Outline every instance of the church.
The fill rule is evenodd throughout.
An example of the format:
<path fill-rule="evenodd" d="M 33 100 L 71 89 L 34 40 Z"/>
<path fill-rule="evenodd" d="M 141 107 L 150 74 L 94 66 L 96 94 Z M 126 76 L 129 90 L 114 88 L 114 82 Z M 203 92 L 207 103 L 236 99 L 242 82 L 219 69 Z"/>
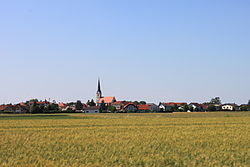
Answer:
<path fill-rule="evenodd" d="M 96 103 L 99 107 L 101 104 L 105 104 L 105 106 L 108 106 L 115 102 L 116 102 L 116 100 L 114 96 L 110 96 L 108 98 L 108 96 L 106 97 L 102 96 L 101 86 L 100 81 L 100 79 L 98 79 L 98 86 L 96 96 Z"/>

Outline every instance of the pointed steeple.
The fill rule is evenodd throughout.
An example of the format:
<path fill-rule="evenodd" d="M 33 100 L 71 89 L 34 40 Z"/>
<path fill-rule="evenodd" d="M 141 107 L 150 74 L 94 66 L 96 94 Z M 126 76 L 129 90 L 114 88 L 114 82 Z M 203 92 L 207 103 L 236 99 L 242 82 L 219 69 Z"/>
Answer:
<path fill-rule="evenodd" d="M 97 92 L 101 92 L 100 79 L 98 77 L 98 88 Z"/>
<path fill-rule="evenodd" d="M 96 96 L 96 103 L 100 102 L 99 101 L 102 97 L 101 87 L 100 83 L 100 79 L 98 77 L 98 86 Z"/>

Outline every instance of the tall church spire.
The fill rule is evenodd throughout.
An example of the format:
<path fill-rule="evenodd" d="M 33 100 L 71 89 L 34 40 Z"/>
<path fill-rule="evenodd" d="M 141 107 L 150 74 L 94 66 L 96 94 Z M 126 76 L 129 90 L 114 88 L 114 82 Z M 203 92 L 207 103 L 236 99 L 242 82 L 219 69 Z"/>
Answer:
<path fill-rule="evenodd" d="M 100 102 L 99 101 L 102 97 L 101 87 L 100 83 L 100 79 L 98 77 L 98 86 L 96 96 L 96 103 Z"/>
<path fill-rule="evenodd" d="M 100 79 L 98 77 L 98 88 L 97 92 L 101 92 Z"/>

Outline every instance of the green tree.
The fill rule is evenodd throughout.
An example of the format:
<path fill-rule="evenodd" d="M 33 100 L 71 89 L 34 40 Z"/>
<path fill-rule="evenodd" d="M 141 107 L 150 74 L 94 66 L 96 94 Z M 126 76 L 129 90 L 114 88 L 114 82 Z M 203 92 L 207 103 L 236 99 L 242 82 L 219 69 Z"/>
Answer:
<path fill-rule="evenodd" d="M 93 99 L 90 101 L 88 99 L 87 105 L 92 106 L 96 106 L 96 104 Z"/>
<path fill-rule="evenodd" d="M 38 99 L 30 99 L 29 102 L 38 102 Z"/>
<path fill-rule="evenodd" d="M 219 104 L 217 105 L 221 104 L 221 102 L 220 97 L 214 97 L 216 98 L 212 98 L 210 102 L 210 104 Z"/>
<path fill-rule="evenodd" d="M 101 112 L 106 112 L 107 108 L 103 100 L 102 100 L 100 104 L 99 103 L 100 111 Z"/>
<path fill-rule="evenodd" d="M 210 111 L 216 111 L 216 107 L 213 105 L 209 105 L 207 110 Z"/>
<path fill-rule="evenodd" d="M 186 103 L 183 107 L 183 111 L 186 112 L 189 110 L 189 107 Z"/>
<path fill-rule="evenodd" d="M 41 113 L 42 111 L 39 106 L 38 106 L 36 102 L 32 103 L 32 105 L 30 107 L 30 113 Z"/>
<path fill-rule="evenodd" d="M 83 105 L 80 100 L 77 100 L 75 107 L 76 107 L 76 110 L 82 110 L 83 109 Z"/>
<path fill-rule="evenodd" d="M 76 104 L 75 102 L 71 102 L 66 104 L 69 106 L 72 106 Z"/>
<path fill-rule="evenodd" d="M 196 111 L 193 107 L 194 106 L 189 106 L 189 109 L 191 112 Z M 197 109 L 197 108 L 196 107 L 196 109 Z"/>
<path fill-rule="evenodd" d="M 54 110 L 59 110 L 58 104 L 54 103 L 52 103 L 51 105 L 50 103 L 51 109 L 51 110 L 56 111 Z"/>
<path fill-rule="evenodd" d="M 137 101 L 132 102 L 135 104 L 133 105 L 136 105 L 141 104 Z"/>
<path fill-rule="evenodd" d="M 111 105 L 109 106 L 108 106 L 107 110 L 113 113 L 116 111 L 116 107 L 115 107 Z"/>
<path fill-rule="evenodd" d="M 243 105 L 240 107 L 240 111 L 248 111 L 248 106 L 247 105 Z"/>
<path fill-rule="evenodd" d="M 250 99 L 248 102 L 247 108 L 248 106 L 248 111 L 250 111 Z"/>
<path fill-rule="evenodd" d="M 144 101 L 140 101 L 139 104 L 146 104 L 146 102 Z"/>
<path fill-rule="evenodd" d="M 53 103 L 51 104 L 50 104 L 46 106 L 40 106 L 40 108 L 46 111 L 55 111 L 59 110 L 58 104 Z"/>

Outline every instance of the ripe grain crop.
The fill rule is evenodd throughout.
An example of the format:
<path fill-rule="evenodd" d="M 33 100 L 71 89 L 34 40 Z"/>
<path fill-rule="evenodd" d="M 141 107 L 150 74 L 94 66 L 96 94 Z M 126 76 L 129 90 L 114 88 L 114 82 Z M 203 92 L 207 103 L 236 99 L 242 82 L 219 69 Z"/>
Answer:
<path fill-rule="evenodd" d="M 119 166 L 123 167 L 132 166 L 149 166 L 147 167 L 176 166 L 182 167 L 189 166 L 250 166 L 250 113 L 246 112 L 237 113 L 222 112 L 218 113 L 183 113 L 161 114 L 91 114 L 47 115 L 38 115 L 0 116 L 0 167 L 8 166 L 12 167 L 19 166 L 92 166 L 99 167 Z"/>

